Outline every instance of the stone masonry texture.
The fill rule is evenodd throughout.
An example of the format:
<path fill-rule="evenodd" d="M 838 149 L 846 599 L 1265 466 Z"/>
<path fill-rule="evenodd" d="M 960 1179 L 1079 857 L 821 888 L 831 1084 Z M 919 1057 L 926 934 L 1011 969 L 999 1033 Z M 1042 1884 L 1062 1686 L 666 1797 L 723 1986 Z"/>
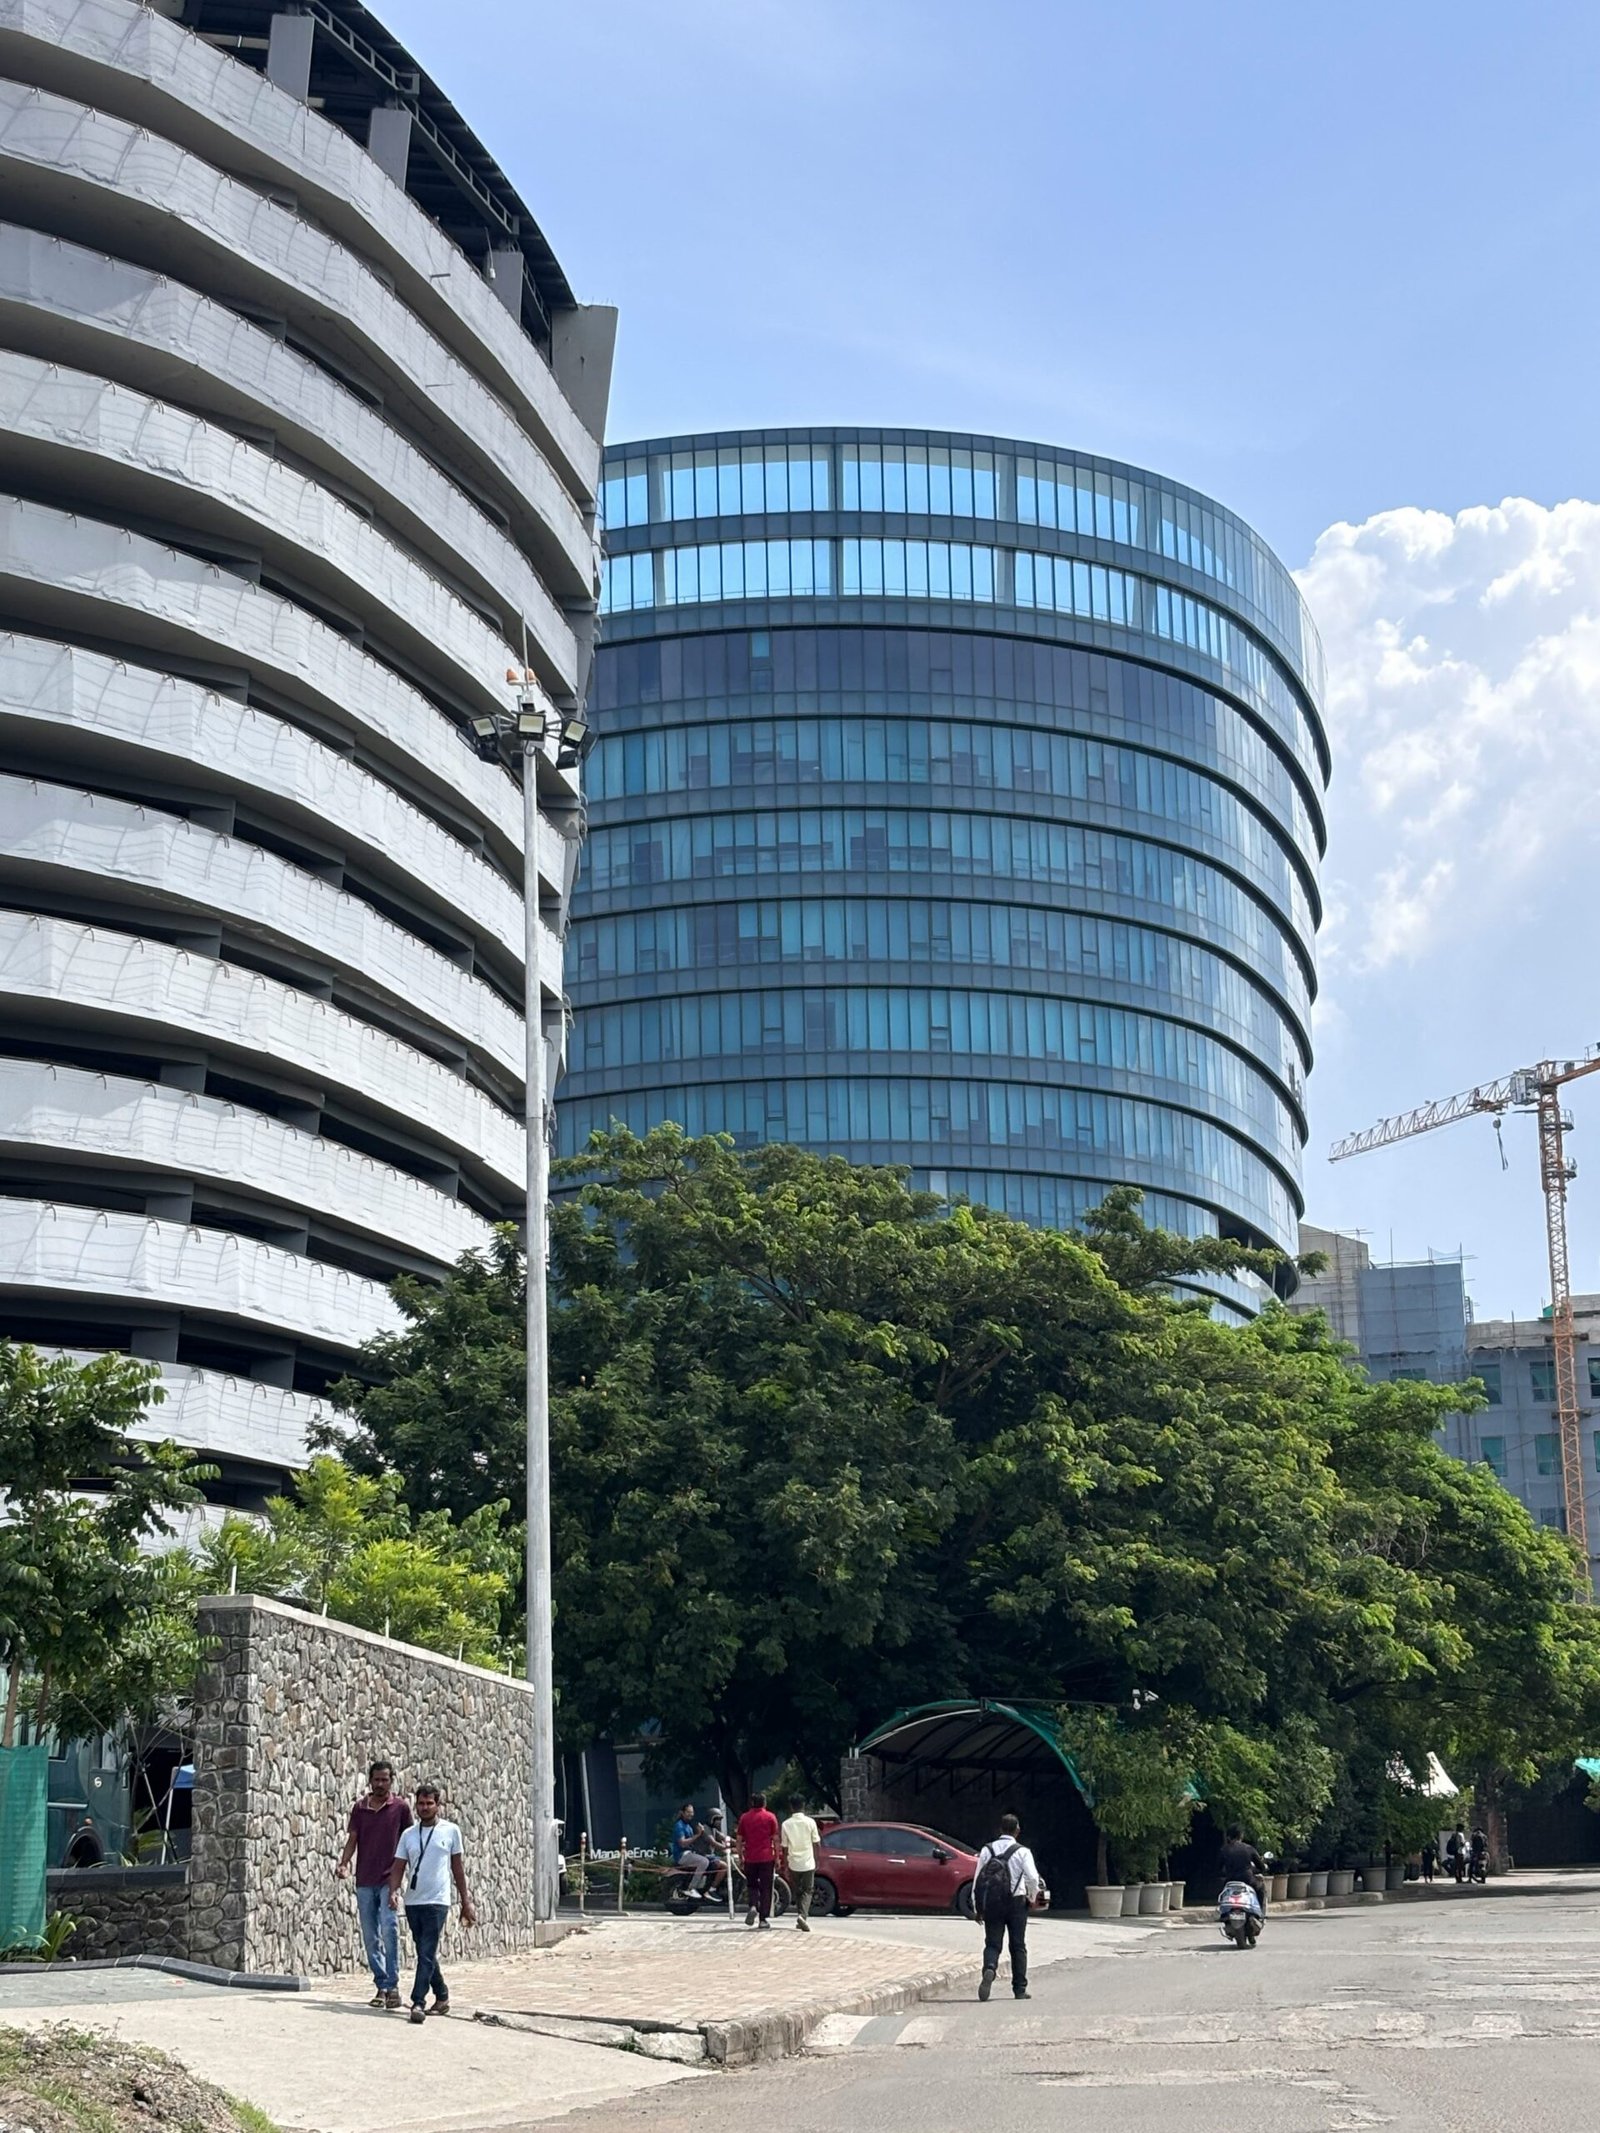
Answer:
<path fill-rule="evenodd" d="M 196 1767 L 186 1952 L 191 1959 L 245 1972 L 323 1975 L 363 1967 L 352 1884 L 331 1877 L 370 1760 L 388 1759 L 406 1796 L 425 1778 L 440 1784 L 446 1814 L 462 1826 L 468 1878 L 480 1920 L 468 1943 L 474 1955 L 501 1955 L 535 1944 L 531 1836 L 532 1704 L 527 1684 L 272 1602 L 241 1596 L 202 1602 L 199 1629 L 212 1645 L 195 1694 Z M 446 1971 L 468 1937 L 454 1920 L 440 1955 Z M 402 1931 L 402 1968 L 410 1951 Z"/>
<path fill-rule="evenodd" d="M 48 1909 L 66 1913 L 78 1921 L 66 1951 L 73 1960 L 108 1959 L 141 1954 L 182 1959 L 188 1956 L 188 1907 L 185 1871 L 180 1865 L 128 1869 L 106 1868 L 53 1871 L 48 1875 Z"/>

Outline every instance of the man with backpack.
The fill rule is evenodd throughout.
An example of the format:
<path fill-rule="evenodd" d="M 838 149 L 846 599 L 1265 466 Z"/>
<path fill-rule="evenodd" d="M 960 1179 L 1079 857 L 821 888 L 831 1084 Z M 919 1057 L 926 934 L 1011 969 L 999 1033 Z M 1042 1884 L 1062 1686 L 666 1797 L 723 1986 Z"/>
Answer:
<path fill-rule="evenodd" d="M 1001 1834 L 980 1852 L 973 1887 L 974 1912 L 986 1935 L 978 1996 L 981 2002 L 989 1999 L 1004 1947 L 1009 1943 L 1013 1998 L 1028 2000 L 1026 1935 L 1029 1907 L 1043 1908 L 1049 1897 L 1030 1850 L 1020 1844 L 1018 1816 L 1008 1813 L 1001 1816 Z"/>

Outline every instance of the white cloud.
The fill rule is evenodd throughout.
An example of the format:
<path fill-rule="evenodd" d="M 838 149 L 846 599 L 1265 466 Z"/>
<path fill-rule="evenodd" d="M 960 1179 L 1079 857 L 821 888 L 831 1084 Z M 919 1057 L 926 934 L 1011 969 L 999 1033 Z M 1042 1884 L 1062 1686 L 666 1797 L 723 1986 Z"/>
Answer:
<path fill-rule="evenodd" d="M 1600 504 L 1574 501 L 1547 508 L 1519 498 L 1450 515 L 1408 507 L 1328 528 L 1299 579 L 1325 640 L 1329 676 L 1328 715 L 1334 759 L 1326 964 L 1359 972 L 1409 964 L 1452 938 L 1480 932 L 1527 896 L 1532 869 L 1557 870 L 1590 901 L 1600 878 Z"/>

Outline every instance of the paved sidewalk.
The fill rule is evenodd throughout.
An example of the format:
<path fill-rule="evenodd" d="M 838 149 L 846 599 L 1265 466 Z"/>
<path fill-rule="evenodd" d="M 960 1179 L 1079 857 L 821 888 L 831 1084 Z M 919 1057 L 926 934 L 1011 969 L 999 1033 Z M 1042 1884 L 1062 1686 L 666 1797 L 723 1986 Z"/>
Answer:
<path fill-rule="evenodd" d="M 450 1967 L 452 2006 L 459 2011 L 577 2037 L 585 2024 L 634 2049 L 729 2066 L 798 2050 L 815 2024 L 832 2012 L 886 2013 L 977 1976 L 982 1945 L 973 1923 L 950 1915 L 815 1921 L 808 1936 L 786 1919 L 765 1932 L 719 1918 L 608 1918 L 601 1914 L 583 1931 L 544 1951 Z M 1030 1951 L 1039 1967 L 1074 1956 L 1128 1952 L 1159 1925 L 1101 1926 L 1085 1919 L 1037 1920 L 1030 1932 Z M 327 1988 L 349 2002 L 363 1996 L 359 1978 Z"/>
<path fill-rule="evenodd" d="M 781 1923 L 765 1934 L 720 1920 L 611 1917 L 543 1952 L 451 1967 L 452 2014 L 417 2026 L 367 2006 L 371 1984 L 361 1975 L 321 1981 L 302 1994 L 270 1994 L 211 1986 L 152 1971 L 56 1968 L 0 1977 L 0 2026 L 39 2028 L 63 2022 L 169 2052 L 195 2073 L 256 2104 L 292 2133 L 496 2133 L 622 2100 L 671 2082 L 710 2078 L 709 2068 L 793 2052 L 830 2013 L 883 2013 L 913 2005 L 923 1994 L 977 1980 L 977 1928 L 952 1916 L 817 1921 L 809 1936 Z M 1073 1957 L 1129 1953 L 1148 1935 L 1139 1928 L 1051 1918 L 1034 1924 L 1029 1945 L 1038 1968 Z"/>
<path fill-rule="evenodd" d="M 562 2117 L 577 2109 L 615 2103 L 674 2081 L 712 2078 L 701 2071 L 555 2037 L 522 2035 L 451 2017 L 413 2028 L 405 2019 L 315 1994 L 273 1994 L 207 1986 L 153 1972 L 132 1970 L 0 1978 L 0 2025 L 34 2030 L 62 2023 L 165 2051 L 197 2075 L 256 2105 L 292 2133 L 492 2133 Z"/>

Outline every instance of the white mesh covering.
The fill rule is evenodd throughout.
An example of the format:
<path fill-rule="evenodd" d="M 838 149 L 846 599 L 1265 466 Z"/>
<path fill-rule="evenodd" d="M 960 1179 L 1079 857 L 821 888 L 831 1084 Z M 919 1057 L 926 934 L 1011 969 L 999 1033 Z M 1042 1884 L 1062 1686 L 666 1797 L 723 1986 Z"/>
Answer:
<path fill-rule="evenodd" d="M 439 916 L 496 940 L 520 968 L 523 949 L 522 898 L 503 876 L 383 783 L 297 727 L 184 680 L 47 640 L 0 634 L 0 722 L 29 727 L 30 752 L 44 743 L 60 762 L 75 760 L 74 730 L 93 736 L 97 756 L 106 740 L 138 747 L 153 781 L 187 785 L 198 762 L 222 772 L 235 792 L 276 795 L 311 817 L 336 824 L 349 847 L 409 875 L 426 902 L 442 906 Z M 548 828 L 539 855 L 552 867 L 560 867 L 559 837 Z M 562 876 L 545 876 L 559 890 Z"/>
<path fill-rule="evenodd" d="M 338 1411 L 327 1401 L 232 1375 L 173 1363 L 159 1365 L 162 1400 L 152 1404 L 146 1419 L 135 1424 L 130 1434 L 149 1443 L 169 1440 L 183 1448 L 205 1452 L 225 1446 L 230 1456 L 286 1470 L 305 1466 L 310 1456 L 309 1439 L 313 1426 L 337 1419 Z M 45 1355 L 63 1355 L 80 1364 L 93 1360 L 94 1351 L 45 1348 Z M 209 1507 L 211 1524 L 222 1515 L 217 1507 Z"/>
<path fill-rule="evenodd" d="M 491 451 L 512 478 L 515 462 L 532 457 L 528 440 L 479 380 L 353 255 L 300 217 L 161 139 L 60 98 L 0 80 L 0 188 L 21 183 L 68 199 L 98 196 L 107 204 L 135 202 L 147 213 L 169 218 L 200 278 L 206 254 L 220 249 L 235 270 L 248 268 L 263 301 L 303 314 L 334 312 L 380 374 L 399 371 L 411 389 L 456 430 L 468 452 Z M 563 692 L 574 689 L 576 653 L 571 631 L 563 626 L 557 638 L 530 636 L 530 652 L 549 685 Z"/>
<path fill-rule="evenodd" d="M 247 665 L 263 679 L 365 733 L 375 753 L 392 760 L 517 852 L 521 846 L 521 799 L 502 771 L 477 759 L 461 734 L 420 692 L 304 609 L 211 564 L 145 537 L 46 506 L 0 495 L 0 579 L 26 607 L 30 589 L 82 603 L 83 634 L 118 639 L 131 634 L 152 644 L 154 665 L 163 650 L 204 662 Z"/>
<path fill-rule="evenodd" d="M 204 151 L 226 155 L 320 199 L 325 212 L 345 218 L 353 210 L 385 251 L 409 267 L 415 281 L 432 288 L 475 341 L 474 358 L 492 364 L 519 413 L 567 464 L 579 486 L 593 493 L 600 451 L 561 394 L 552 374 L 494 293 L 461 252 L 347 134 L 265 79 L 148 8 L 122 0 L 0 0 L 0 61 L 28 72 L 27 41 L 65 51 L 103 73 L 93 100 L 118 109 L 117 73 L 160 91 L 164 121 L 175 135 L 204 141 Z"/>
<path fill-rule="evenodd" d="M 0 776 L 0 856 L 79 894 L 105 893 L 115 883 L 138 888 L 195 912 L 221 915 L 268 938 L 308 951 L 409 1012 L 427 1018 L 508 1073 L 521 1071 L 522 1020 L 499 995 L 357 899 L 267 852 L 168 814 L 60 786 Z"/>
<path fill-rule="evenodd" d="M 501 707 L 505 671 L 519 655 L 436 577 L 333 493 L 221 426 L 107 380 L 15 352 L 0 350 L 0 435 L 48 448 L 63 459 L 54 477 L 63 492 L 88 496 L 105 487 L 98 467 L 135 473 L 172 494 L 140 498 L 145 507 L 185 522 L 196 519 L 235 540 L 257 541 L 296 575 L 323 588 L 327 597 L 372 617 L 372 627 L 428 668 L 451 663 L 445 684 L 486 710 Z M 535 588 L 527 623 L 548 646 L 565 642 L 563 664 L 572 666 L 571 631 L 549 594 Z"/>
<path fill-rule="evenodd" d="M 35 1012 L 54 1002 L 95 1033 L 152 1042 L 164 1032 L 229 1057 L 250 1058 L 327 1090 L 356 1098 L 483 1167 L 509 1198 L 522 1190 L 524 1147 L 521 1126 L 460 1076 L 329 1003 L 233 964 L 122 933 L 0 909 L 0 1021 Z"/>
<path fill-rule="evenodd" d="M 309 1211 L 354 1233 L 389 1241 L 442 1266 L 491 1241 L 491 1227 L 470 1210 L 399 1170 L 248 1108 L 160 1085 L 22 1059 L 0 1058 L 0 1153 L 70 1156 L 104 1172 L 117 1168 L 229 1184 L 270 1204 L 271 1213 Z"/>
<path fill-rule="evenodd" d="M 25 228 L 0 222 L 0 307 L 23 306 L 54 347 L 65 341 L 79 365 L 140 385 L 160 375 L 176 399 L 217 409 L 233 419 L 270 423 L 285 442 L 372 498 L 403 532 L 484 593 L 530 614 L 545 596 L 524 555 L 466 495 L 375 411 L 304 356 L 230 308 L 149 269 Z M 594 546 L 576 503 L 546 467 L 542 481 L 524 493 L 529 519 L 539 523 L 541 561 L 571 598 L 593 594 Z"/>
<path fill-rule="evenodd" d="M 7 1287 L 52 1299 L 62 1309 L 74 1298 L 112 1301 L 124 1298 L 298 1337 L 347 1355 L 380 1333 L 400 1330 L 401 1316 L 382 1285 L 314 1260 L 229 1234 L 59 1203 L 0 1199 L 0 1262 Z"/>

